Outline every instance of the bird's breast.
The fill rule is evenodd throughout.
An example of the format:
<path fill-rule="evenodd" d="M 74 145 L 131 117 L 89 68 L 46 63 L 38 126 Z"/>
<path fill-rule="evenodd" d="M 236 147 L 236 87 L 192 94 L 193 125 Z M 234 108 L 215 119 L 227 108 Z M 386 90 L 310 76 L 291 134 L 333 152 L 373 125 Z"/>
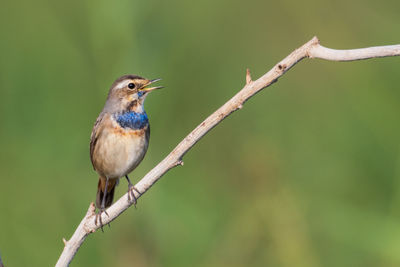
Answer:
<path fill-rule="evenodd" d="M 148 147 L 149 135 L 149 126 L 148 122 L 139 129 L 133 129 L 129 127 L 121 127 L 121 124 L 115 119 L 111 117 L 107 127 L 104 128 L 96 144 L 93 157 L 94 165 L 95 168 L 100 174 L 110 178 L 119 178 L 124 176 L 133 170 L 143 159 Z"/>
<path fill-rule="evenodd" d="M 148 117 L 145 111 L 142 112 L 128 111 L 122 113 L 118 113 L 113 116 L 113 118 L 119 125 L 121 127 L 125 129 L 128 128 L 134 130 L 138 130 L 143 128 L 147 126 L 148 124 Z"/>

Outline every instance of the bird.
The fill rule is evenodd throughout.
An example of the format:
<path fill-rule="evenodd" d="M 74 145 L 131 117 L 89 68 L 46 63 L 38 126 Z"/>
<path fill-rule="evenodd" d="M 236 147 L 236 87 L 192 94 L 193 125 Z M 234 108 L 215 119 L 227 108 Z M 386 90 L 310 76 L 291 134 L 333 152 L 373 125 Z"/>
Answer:
<path fill-rule="evenodd" d="M 144 102 L 148 94 L 152 91 L 163 88 L 163 86 L 149 87 L 148 86 L 160 80 L 156 79 L 151 80 L 135 75 L 123 75 L 112 84 L 103 108 L 94 124 L 90 140 L 90 158 L 94 169 L 99 175 L 98 185 L 96 199 L 96 206 L 99 211 L 96 215 L 95 222 L 97 226 L 98 219 L 102 227 L 101 215 L 113 202 L 115 188 L 118 183 L 120 178 L 125 177 L 128 182 L 128 202 L 132 198 L 135 206 L 136 200 L 133 189 L 140 195 L 141 194 L 133 185 L 128 176 L 140 163 L 143 159 L 148 149 L 150 134 L 150 126 L 148 117 L 144 109 Z"/>

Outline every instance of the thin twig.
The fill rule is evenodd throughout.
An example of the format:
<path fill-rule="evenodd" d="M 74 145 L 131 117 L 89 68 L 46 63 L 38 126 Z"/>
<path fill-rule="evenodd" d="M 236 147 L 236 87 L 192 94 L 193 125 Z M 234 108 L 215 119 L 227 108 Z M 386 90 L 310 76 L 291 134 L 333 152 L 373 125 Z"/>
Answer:
<path fill-rule="evenodd" d="M 349 61 L 381 57 L 396 56 L 400 55 L 400 45 L 374 47 L 348 50 L 337 50 L 326 48 L 320 45 L 317 37 L 314 37 L 308 42 L 294 51 L 265 74 L 257 80 L 252 81 L 249 70 L 247 70 L 246 77 L 246 83 L 243 89 L 207 118 L 179 143 L 173 151 L 139 181 L 135 186 L 141 194 L 134 192 L 136 198 L 139 198 L 170 169 L 179 165 L 183 165 L 182 158 L 205 134 L 233 112 L 241 108 L 247 100 L 263 89 L 275 82 L 281 76 L 298 62 L 305 58 L 318 58 L 333 61 Z M 86 215 L 81 222 L 71 238 L 67 242 L 64 238 L 65 247 L 56 265 L 57 267 L 68 266 L 81 245 L 89 234 L 95 232 L 100 226 L 95 224 L 95 205 L 91 203 Z M 102 212 L 102 222 L 106 224 L 112 221 L 133 204 L 133 202 L 128 200 L 128 194 L 125 194 L 117 201 L 112 206 L 107 209 L 107 214 Z"/>

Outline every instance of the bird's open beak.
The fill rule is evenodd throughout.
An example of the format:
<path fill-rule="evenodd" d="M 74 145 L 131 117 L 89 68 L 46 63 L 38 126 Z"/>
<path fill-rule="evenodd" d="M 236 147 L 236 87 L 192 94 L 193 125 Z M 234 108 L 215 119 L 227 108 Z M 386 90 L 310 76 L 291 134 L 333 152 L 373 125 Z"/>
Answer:
<path fill-rule="evenodd" d="M 140 89 L 139 90 L 139 91 L 148 92 L 159 89 L 163 88 L 163 86 L 149 87 L 146 86 L 152 85 L 151 84 L 161 80 L 162 79 L 154 79 L 152 80 L 151 80 L 144 86 Z"/>

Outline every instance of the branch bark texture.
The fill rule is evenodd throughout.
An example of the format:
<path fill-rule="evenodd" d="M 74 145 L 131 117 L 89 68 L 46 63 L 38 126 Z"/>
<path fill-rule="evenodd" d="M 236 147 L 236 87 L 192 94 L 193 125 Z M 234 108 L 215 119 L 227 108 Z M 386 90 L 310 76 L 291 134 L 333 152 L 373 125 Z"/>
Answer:
<path fill-rule="evenodd" d="M 179 165 L 183 165 L 182 158 L 203 136 L 233 112 L 242 108 L 245 102 L 261 90 L 269 86 L 302 59 L 307 58 L 318 58 L 333 61 L 350 61 L 382 57 L 396 56 L 400 55 L 400 45 L 384 46 L 346 50 L 337 50 L 328 48 L 321 46 L 317 37 L 315 37 L 294 51 L 257 80 L 252 81 L 249 70 L 247 70 L 245 86 L 233 97 L 207 118 L 190 133 L 177 145 L 173 151 L 139 181 L 135 186 L 141 194 L 134 192 L 137 199 L 146 192 L 169 170 Z M 69 241 L 63 240 L 65 245 L 64 249 L 56 265 L 57 267 L 68 266 L 87 236 L 100 228 L 100 226 L 95 224 L 95 205 L 91 203 L 85 216 Z M 128 200 L 128 195 L 126 194 L 107 209 L 107 213 L 102 213 L 102 222 L 106 224 L 114 220 L 123 212 L 131 206 L 134 202 Z"/>

